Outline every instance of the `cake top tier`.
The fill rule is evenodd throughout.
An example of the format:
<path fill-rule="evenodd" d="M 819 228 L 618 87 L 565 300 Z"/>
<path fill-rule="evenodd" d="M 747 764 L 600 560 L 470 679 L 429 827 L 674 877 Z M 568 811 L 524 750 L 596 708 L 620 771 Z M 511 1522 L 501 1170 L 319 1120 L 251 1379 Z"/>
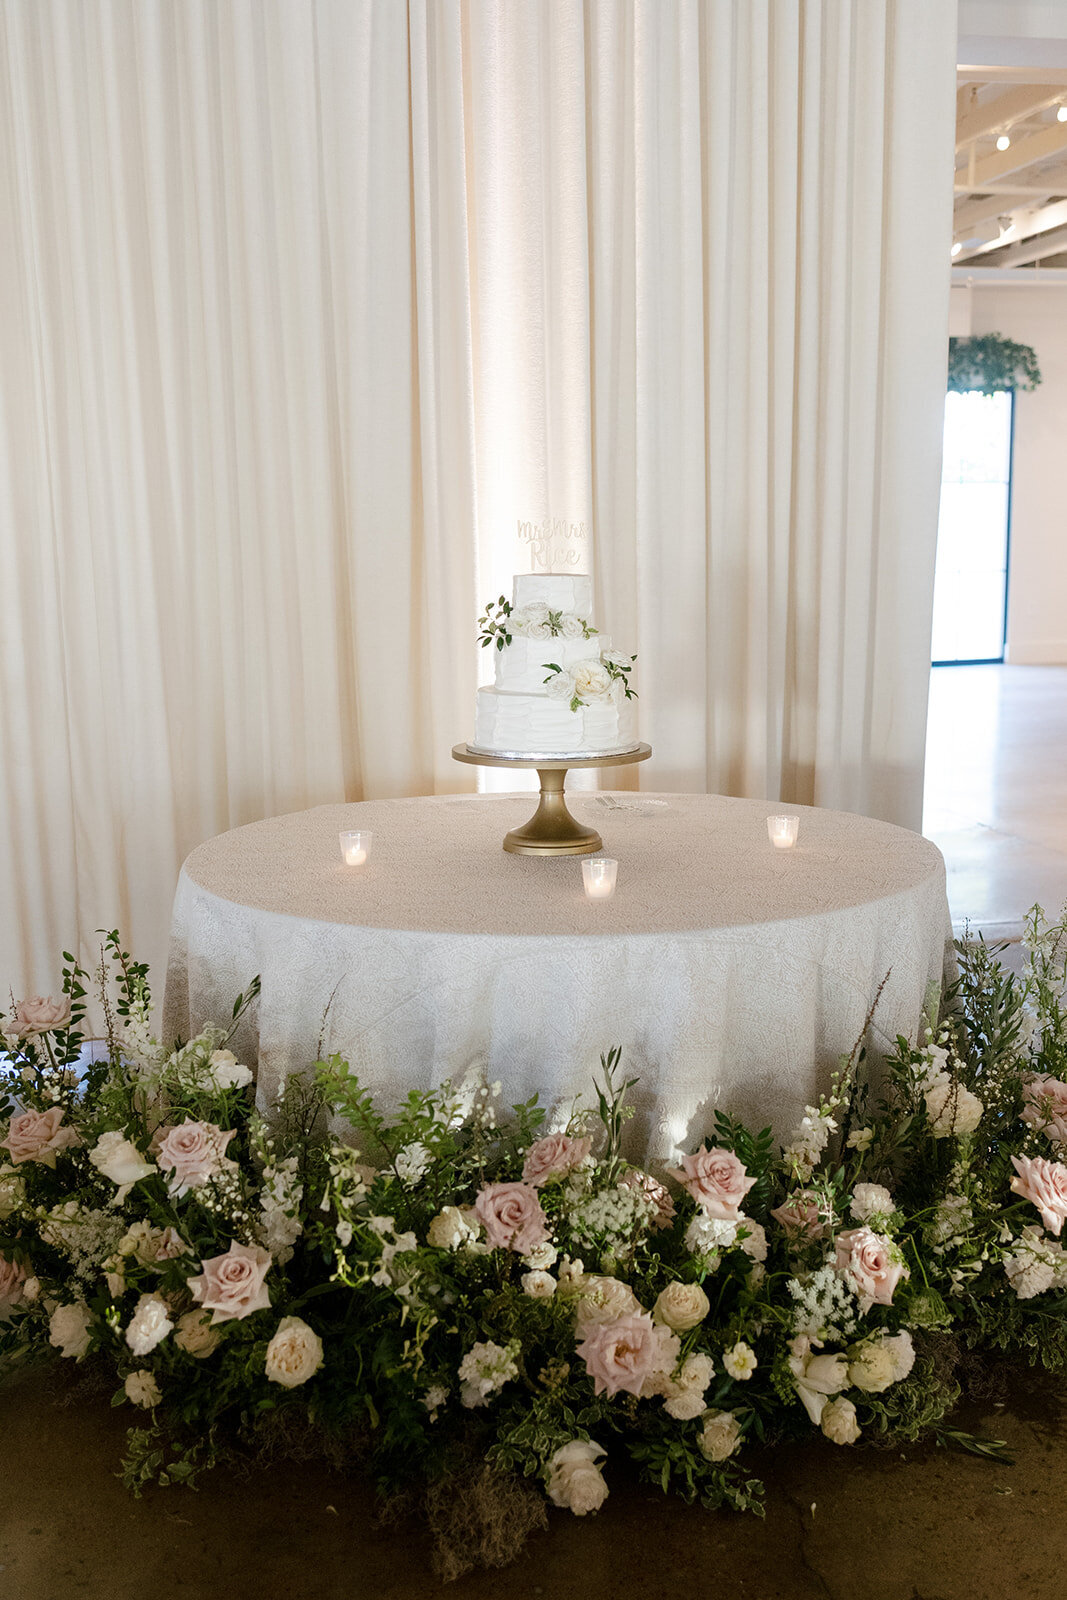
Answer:
<path fill-rule="evenodd" d="M 545 604 L 553 611 L 572 612 L 585 619 L 590 618 L 592 605 L 592 583 L 588 575 L 568 574 L 534 573 L 515 575 L 513 581 L 513 606 L 515 610 L 537 602 Z"/>

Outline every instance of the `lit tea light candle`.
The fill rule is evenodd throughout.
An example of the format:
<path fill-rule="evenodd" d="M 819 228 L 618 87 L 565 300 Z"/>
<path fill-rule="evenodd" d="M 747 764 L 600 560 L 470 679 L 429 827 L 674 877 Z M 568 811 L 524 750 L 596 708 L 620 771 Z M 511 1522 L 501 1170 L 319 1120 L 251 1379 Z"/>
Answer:
<path fill-rule="evenodd" d="M 346 865 L 353 867 L 362 866 L 366 861 L 371 850 L 372 832 L 365 830 L 354 830 L 339 833 L 339 839 L 342 856 Z"/>
<path fill-rule="evenodd" d="M 583 860 L 582 865 L 584 887 L 587 898 L 593 900 L 603 900 L 611 897 L 615 892 L 618 864 L 617 860 L 605 858 Z"/>
<path fill-rule="evenodd" d="M 768 817 L 767 822 L 768 833 L 771 843 L 778 849 L 784 849 L 791 848 L 795 843 L 798 835 L 799 823 L 799 817 L 795 815 L 780 815 Z"/>

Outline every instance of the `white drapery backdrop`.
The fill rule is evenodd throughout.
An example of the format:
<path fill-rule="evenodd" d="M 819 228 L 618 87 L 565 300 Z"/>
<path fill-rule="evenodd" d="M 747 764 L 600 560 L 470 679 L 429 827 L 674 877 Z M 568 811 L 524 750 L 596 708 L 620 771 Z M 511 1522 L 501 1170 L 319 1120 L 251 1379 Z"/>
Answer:
<path fill-rule="evenodd" d="M 194 844 L 232 825 L 316 802 L 468 788 L 448 749 L 471 728 L 476 604 L 518 571 L 517 518 L 586 521 L 600 618 L 639 657 L 642 733 L 657 749 L 645 785 L 791 798 L 918 824 L 947 316 L 955 30 L 954 0 L 250 0 L 0 0 L 0 775 L 0 970 L 18 989 L 55 988 L 59 948 L 92 949 L 94 928 L 119 924 L 138 952 L 160 961 L 178 863 Z"/>

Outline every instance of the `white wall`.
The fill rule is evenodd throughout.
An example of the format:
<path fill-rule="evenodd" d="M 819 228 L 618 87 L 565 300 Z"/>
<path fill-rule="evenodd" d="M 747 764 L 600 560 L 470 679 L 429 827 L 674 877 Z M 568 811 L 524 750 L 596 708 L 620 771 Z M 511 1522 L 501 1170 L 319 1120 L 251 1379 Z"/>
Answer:
<path fill-rule="evenodd" d="M 1017 664 L 1067 663 L 1067 285 L 1046 288 L 978 287 L 969 290 L 971 333 L 976 335 L 993 332 L 1034 347 L 1044 382 L 1035 391 L 1016 395 L 1007 650 L 1006 659 Z M 962 319 L 954 312 L 954 332 Z"/>

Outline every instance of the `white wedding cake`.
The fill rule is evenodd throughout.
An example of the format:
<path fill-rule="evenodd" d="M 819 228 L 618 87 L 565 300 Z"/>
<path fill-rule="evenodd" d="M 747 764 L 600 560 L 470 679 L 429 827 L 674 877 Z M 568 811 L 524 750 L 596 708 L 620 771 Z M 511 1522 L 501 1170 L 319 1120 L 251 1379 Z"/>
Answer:
<path fill-rule="evenodd" d="M 480 621 L 482 644 L 495 646 L 495 684 L 478 690 L 473 751 L 527 758 L 563 759 L 625 753 L 637 748 L 629 675 L 635 658 L 611 649 L 611 640 L 597 631 L 590 622 L 592 588 L 589 576 L 541 573 L 514 576 L 512 603 L 503 598 L 487 607 Z"/>

